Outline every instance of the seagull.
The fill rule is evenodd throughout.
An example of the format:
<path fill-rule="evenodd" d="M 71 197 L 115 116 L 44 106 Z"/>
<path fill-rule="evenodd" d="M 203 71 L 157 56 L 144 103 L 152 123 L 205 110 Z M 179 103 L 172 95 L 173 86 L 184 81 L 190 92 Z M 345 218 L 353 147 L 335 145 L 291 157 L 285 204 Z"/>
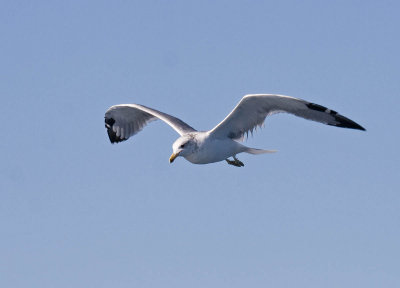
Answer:
<path fill-rule="evenodd" d="M 212 129 L 208 131 L 198 131 L 176 117 L 139 104 L 123 104 L 111 106 L 105 113 L 105 125 L 111 143 L 118 143 L 126 140 L 140 131 L 149 123 L 159 119 L 171 126 L 180 136 L 172 145 L 173 152 L 169 159 L 171 164 L 179 155 L 194 164 L 207 164 L 225 160 L 228 164 L 238 167 L 244 167 L 243 162 L 236 158 L 236 155 L 243 152 L 251 154 L 257 154 L 272 153 L 277 151 L 251 148 L 240 143 L 249 132 L 253 133 L 254 129 L 263 126 L 266 117 L 278 113 L 289 113 L 302 118 L 333 126 L 366 131 L 363 127 L 335 111 L 314 103 L 288 96 L 271 94 L 251 94 L 243 97 L 237 105 L 225 119 Z"/>

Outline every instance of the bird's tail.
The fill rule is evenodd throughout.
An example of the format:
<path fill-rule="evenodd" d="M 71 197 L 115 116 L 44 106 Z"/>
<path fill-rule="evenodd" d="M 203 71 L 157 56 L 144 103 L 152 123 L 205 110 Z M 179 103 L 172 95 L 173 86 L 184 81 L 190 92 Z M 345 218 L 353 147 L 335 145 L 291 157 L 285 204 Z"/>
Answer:
<path fill-rule="evenodd" d="M 276 150 L 267 150 L 252 148 L 246 148 L 248 149 L 244 151 L 244 152 L 255 155 L 260 154 L 270 153 L 274 153 L 278 151 Z"/>

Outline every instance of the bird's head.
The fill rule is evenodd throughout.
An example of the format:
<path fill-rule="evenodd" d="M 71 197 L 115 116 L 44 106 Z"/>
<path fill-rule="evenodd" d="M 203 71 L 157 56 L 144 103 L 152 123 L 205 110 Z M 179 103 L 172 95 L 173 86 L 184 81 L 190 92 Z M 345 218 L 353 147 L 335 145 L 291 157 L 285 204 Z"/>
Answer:
<path fill-rule="evenodd" d="M 183 135 L 174 142 L 172 146 L 173 152 L 169 160 L 171 164 L 178 156 L 186 157 L 194 152 L 197 146 L 196 143 L 195 139 L 190 135 Z"/>

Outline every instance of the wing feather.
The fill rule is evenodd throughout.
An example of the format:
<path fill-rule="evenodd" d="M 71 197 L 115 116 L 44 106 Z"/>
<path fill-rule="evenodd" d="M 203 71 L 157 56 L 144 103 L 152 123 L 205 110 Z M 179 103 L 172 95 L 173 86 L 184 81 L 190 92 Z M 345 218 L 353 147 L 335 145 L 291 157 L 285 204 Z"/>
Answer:
<path fill-rule="evenodd" d="M 308 102 L 304 100 L 288 96 L 269 94 L 253 94 L 244 96 L 230 114 L 220 123 L 210 131 L 210 135 L 219 138 L 227 137 L 238 140 L 243 139 L 245 134 L 252 133 L 255 128 L 263 125 L 266 117 L 278 113 L 289 113 L 307 119 L 334 126 L 361 130 L 365 130 L 362 126 L 332 110 L 320 105 Z"/>
<path fill-rule="evenodd" d="M 121 104 L 112 106 L 105 112 L 105 125 L 111 143 L 116 143 L 127 140 L 130 137 L 136 134 L 140 131 L 149 123 L 159 119 L 165 122 L 172 127 L 175 131 L 181 135 L 196 131 L 196 130 L 181 120 L 177 118 L 167 114 L 145 106 L 136 104 Z"/>

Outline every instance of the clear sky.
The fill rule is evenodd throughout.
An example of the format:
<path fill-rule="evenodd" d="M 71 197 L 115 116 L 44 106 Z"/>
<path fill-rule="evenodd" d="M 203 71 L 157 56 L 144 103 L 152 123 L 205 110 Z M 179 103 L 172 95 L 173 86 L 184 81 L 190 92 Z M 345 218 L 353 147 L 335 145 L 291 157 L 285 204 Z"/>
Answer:
<path fill-rule="evenodd" d="M 9 1 L 0 4 L 0 67 L 1 127 L 0 156 L 0 287 L 179 287 L 400 287 L 400 195 L 399 138 L 400 74 L 399 1 Z M 206 165 L 194 165 L 181 158 L 170 164 L 171 145 L 178 135 L 167 125 L 159 121 L 151 124 L 128 142 L 110 145 L 104 126 L 104 113 L 111 104 L 138 103 L 175 115 L 198 130 L 208 130 L 221 121 L 244 95 L 249 93 L 277 93 L 302 98 L 334 109 L 365 127 L 367 132 L 332 127 L 286 115 L 278 115 L 267 119 L 265 127 L 246 142 L 249 146 L 280 151 L 272 155 L 238 155 L 246 167 L 238 169 L 223 162 Z"/>

